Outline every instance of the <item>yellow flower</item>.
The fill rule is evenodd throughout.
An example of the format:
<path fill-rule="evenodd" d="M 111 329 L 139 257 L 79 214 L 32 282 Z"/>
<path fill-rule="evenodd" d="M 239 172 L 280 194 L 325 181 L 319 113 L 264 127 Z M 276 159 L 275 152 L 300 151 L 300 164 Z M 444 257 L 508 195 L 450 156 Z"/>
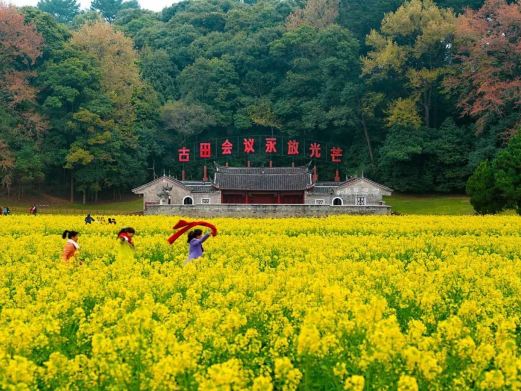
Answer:
<path fill-rule="evenodd" d="M 365 380 L 363 376 L 355 375 L 353 375 L 346 379 L 345 383 L 344 384 L 344 388 L 345 390 L 356 391 L 363 391 L 365 383 Z"/>
<path fill-rule="evenodd" d="M 486 373 L 485 372 L 485 377 L 483 381 L 480 383 L 480 387 L 485 390 L 500 389 L 504 386 L 504 377 L 502 372 L 498 370 L 493 370 Z"/>
<path fill-rule="evenodd" d="M 271 377 L 267 376 L 259 376 L 254 379 L 254 380 L 252 388 L 253 391 L 271 391 L 273 390 L 273 386 Z"/>
<path fill-rule="evenodd" d="M 405 375 L 401 375 L 399 380 L 398 383 L 398 391 L 417 391 L 418 387 L 416 379 L 413 377 Z"/>
<path fill-rule="evenodd" d="M 333 369 L 333 373 L 338 377 L 341 379 L 343 379 L 347 374 L 346 364 L 344 363 L 337 363 Z"/>
<path fill-rule="evenodd" d="M 298 354 L 320 354 L 320 335 L 318 329 L 314 326 L 303 326 L 300 332 L 298 339 Z"/>
<path fill-rule="evenodd" d="M 521 322 L 519 313 L 521 249 L 520 220 L 517 216 L 477 216 L 459 217 L 413 216 L 335 216 L 319 219 L 214 219 L 220 235 L 205 242 L 205 257 L 183 267 L 188 247 L 181 240 L 170 247 L 165 240 L 178 218 L 165 216 L 120 216 L 118 223 L 136 228 L 135 249 L 131 257 L 119 257 L 118 228 L 99 224 L 85 226 L 79 216 L 0 216 L 0 389 L 130 389 L 138 384 L 144 389 L 223 389 L 294 390 L 311 386 L 327 388 L 324 379 L 334 375 L 334 381 L 348 389 L 381 388 L 417 389 L 420 381 L 431 389 L 458 388 L 521 389 L 521 362 L 516 335 Z M 80 231 L 82 264 L 64 264 L 60 258 L 64 242 L 60 236 L 65 228 Z M 382 383 L 382 378 L 399 378 L 398 384 Z"/>
<path fill-rule="evenodd" d="M 291 391 L 296 390 L 299 384 L 302 377 L 302 373 L 298 369 L 294 368 L 292 362 L 286 357 L 275 359 L 275 379 L 282 384 L 282 389 L 286 391 Z"/>

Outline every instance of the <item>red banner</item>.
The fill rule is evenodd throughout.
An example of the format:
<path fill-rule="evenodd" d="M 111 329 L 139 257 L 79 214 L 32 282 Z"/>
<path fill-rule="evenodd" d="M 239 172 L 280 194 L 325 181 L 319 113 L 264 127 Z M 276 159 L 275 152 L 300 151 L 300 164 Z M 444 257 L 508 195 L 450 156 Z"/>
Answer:
<path fill-rule="evenodd" d="M 260 153 L 264 153 L 267 155 L 283 155 L 292 157 L 322 160 L 326 160 L 337 164 L 342 162 L 344 150 L 340 147 L 332 144 L 327 144 L 315 141 L 311 142 L 290 138 L 270 136 L 250 136 L 246 137 L 241 137 L 199 142 L 192 146 L 192 149 L 187 146 L 183 146 L 178 149 L 178 161 L 182 163 L 187 163 L 192 160 L 191 151 L 196 151 L 193 156 L 200 159 L 209 159 L 221 157 L 226 157 L 241 153 L 248 155 Z M 242 143 L 242 151 L 240 146 Z"/>

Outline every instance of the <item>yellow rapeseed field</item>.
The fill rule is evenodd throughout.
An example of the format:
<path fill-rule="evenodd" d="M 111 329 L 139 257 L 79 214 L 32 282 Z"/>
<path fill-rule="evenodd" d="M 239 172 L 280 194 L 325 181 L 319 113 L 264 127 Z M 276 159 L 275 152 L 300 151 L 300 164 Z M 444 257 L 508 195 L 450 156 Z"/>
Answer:
<path fill-rule="evenodd" d="M 188 252 L 185 236 L 171 247 L 165 242 L 177 217 L 118 217 L 118 226 L 95 224 L 84 226 L 82 216 L 0 216 L 0 389 L 153 390 L 197 389 L 206 390 L 366 390 L 521 389 L 521 218 L 513 216 L 491 217 L 335 217 L 320 219 L 214 219 L 220 234 L 205 243 L 205 257 L 183 267 Z M 116 232 L 125 224 L 137 230 L 135 259 L 117 257 Z M 74 264 L 65 264 L 60 258 L 64 242 L 60 235 L 64 229 L 80 230 L 80 253 Z"/>

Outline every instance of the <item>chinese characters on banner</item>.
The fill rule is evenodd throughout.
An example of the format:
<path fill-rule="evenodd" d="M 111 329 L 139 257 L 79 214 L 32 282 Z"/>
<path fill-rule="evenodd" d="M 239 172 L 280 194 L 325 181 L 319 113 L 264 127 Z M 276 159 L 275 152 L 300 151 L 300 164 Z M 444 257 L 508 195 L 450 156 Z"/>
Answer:
<path fill-rule="evenodd" d="M 244 147 L 244 153 L 248 154 L 256 152 L 255 151 L 254 147 L 255 141 L 255 139 L 254 138 L 250 138 L 246 139 L 246 137 L 243 141 Z"/>
<path fill-rule="evenodd" d="M 230 156 L 242 153 L 248 155 L 259 153 L 284 155 L 294 157 L 298 157 L 314 159 L 326 159 L 334 163 L 342 163 L 343 151 L 342 147 L 316 142 L 305 142 L 295 139 L 291 139 L 272 137 L 256 137 L 244 137 L 234 138 L 234 137 L 212 142 L 207 141 L 197 143 L 192 149 L 188 146 L 183 146 L 178 149 L 178 161 L 182 163 L 188 163 L 195 157 L 202 159 L 207 159 L 216 158 L 220 156 Z M 195 151 L 193 155 L 191 151 Z"/>

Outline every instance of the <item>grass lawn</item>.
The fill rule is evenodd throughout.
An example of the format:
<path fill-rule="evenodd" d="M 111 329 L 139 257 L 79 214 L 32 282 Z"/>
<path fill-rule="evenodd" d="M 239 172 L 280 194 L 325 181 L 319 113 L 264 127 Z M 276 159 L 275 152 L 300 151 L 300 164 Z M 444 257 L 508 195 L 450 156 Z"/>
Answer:
<path fill-rule="evenodd" d="M 106 215 L 104 216 L 127 214 L 133 214 L 142 211 L 142 198 L 133 198 L 129 200 L 114 202 L 100 202 L 96 204 L 90 204 L 84 205 L 80 203 L 70 203 L 63 199 L 42 195 L 42 196 L 21 201 L 11 200 L 4 198 L 0 198 L 0 206 L 8 205 L 13 213 L 22 214 L 26 214 L 32 203 L 36 203 L 39 207 L 40 213 L 49 214 L 83 214 L 90 213 L 94 215 Z M 468 197 L 457 195 L 412 195 L 396 194 L 385 199 L 386 203 L 391 206 L 393 211 L 400 214 L 437 215 L 472 215 L 474 212 Z"/>
<path fill-rule="evenodd" d="M 34 202 L 39 207 L 39 213 L 48 214 L 85 214 L 90 213 L 94 215 L 103 215 L 108 216 L 112 215 L 133 214 L 138 212 L 142 212 L 143 206 L 143 202 L 141 198 L 134 198 L 129 200 L 113 202 L 101 202 L 94 204 L 71 203 L 61 199 L 45 196 L 38 198 L 32 198 L 28 200 L 18 201 L 12 199 L 0 198 L 0 207 L 9 206 L 12 212 L 18 214 L 27 214 L 29 209 Z"/>
<path fill-rule="evenodd" d="M 385 202 L 392 207 L 392 210 L 400 214 L 439 215 L 473 215 L 474 211 L 468 197 L 457 195 L 412 195 L 397 194 L 385 198 Z"/>

